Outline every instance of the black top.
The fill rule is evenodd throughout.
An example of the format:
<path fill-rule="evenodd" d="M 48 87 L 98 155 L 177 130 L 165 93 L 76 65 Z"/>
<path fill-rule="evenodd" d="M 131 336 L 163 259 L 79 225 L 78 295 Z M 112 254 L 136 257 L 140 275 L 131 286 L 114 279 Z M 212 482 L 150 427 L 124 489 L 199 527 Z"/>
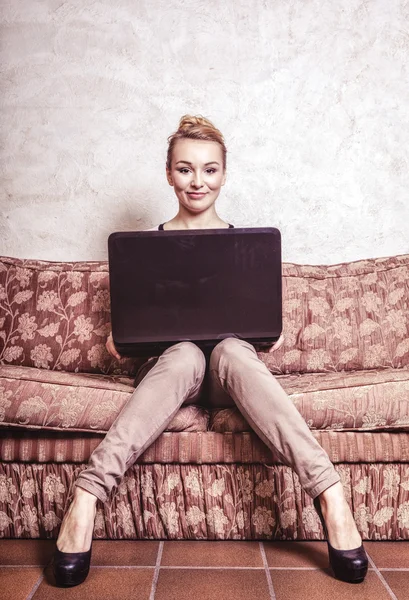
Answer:
<path fill-rule="evenodd" d="M 158 226 L 158 230 L 164 230 L 164 225 L 163 223 Z M 234 228 L 234 225 L 230 224 L 229 223 L 229 228 Z"/>

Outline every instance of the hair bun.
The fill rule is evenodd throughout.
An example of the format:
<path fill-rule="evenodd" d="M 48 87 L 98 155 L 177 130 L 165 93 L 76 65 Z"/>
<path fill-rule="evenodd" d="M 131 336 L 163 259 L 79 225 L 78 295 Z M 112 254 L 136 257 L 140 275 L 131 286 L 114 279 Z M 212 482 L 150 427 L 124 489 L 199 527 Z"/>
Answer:
<path fill-rule="evenodd" d="M 226 155 L 227 151 L 224 139 L 222 133 L 217 129 L 213 123 L 201 115 L 191 116 L 193 115 L 185 115 L 180 118 L 178 129 L 175 133 L 168 137 L 168 148 L 166 165 L 169 170 L 171 167 L 171 161 L 173 149 L 175 144 L 178 139 L 190 139 L 215 142 L 219 144 L 222 150 L 223 160 L 223 168 L 226 169 Z"/>
<path fill-rule="evenodd" d="M 193 128 L 206 126 L 207 128 L 216 129 L 214 125 L 207 119 L 201 115 L 191 116 L 193 115 L 183 115 L 180 120 L 178 130 L 180 132 L 187 132 Z"/>

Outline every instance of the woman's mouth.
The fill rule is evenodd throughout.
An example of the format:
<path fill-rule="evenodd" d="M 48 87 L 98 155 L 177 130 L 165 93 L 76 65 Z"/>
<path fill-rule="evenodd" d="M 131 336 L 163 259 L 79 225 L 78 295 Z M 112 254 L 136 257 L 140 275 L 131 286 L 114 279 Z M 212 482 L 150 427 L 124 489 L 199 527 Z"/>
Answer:
<path fill-rule="evenodd" d="M 187 192 L 188 196 L 192 198 L 193 199 L 199 199 L 203 198 L 206 194 L 207 193 L 201 192 Z"/>

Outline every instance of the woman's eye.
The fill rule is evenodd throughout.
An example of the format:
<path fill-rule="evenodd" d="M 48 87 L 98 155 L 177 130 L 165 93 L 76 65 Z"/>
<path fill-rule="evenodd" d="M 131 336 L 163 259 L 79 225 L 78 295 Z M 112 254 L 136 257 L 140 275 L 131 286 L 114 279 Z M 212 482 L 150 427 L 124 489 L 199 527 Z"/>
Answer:
<path fill-rule="evenodd" d="M 190 173 L 190 169 L 186 168 L 179 168 L 178 171 L 183 174 L 185 174 Z M 216 173 L 217 170 L 214 168 L 210 168 L 205 170 L 207 174 L 212 174 Z"/>

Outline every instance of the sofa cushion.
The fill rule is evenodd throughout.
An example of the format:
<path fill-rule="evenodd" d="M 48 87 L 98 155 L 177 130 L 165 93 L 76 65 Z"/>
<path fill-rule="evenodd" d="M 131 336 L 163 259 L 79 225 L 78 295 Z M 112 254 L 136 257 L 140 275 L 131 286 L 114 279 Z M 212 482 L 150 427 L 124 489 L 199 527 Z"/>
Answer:
<path fill-rule="evenodd" d="M 335 265 L 319 265 L 315 266 L 283 264 L 283 329 L 286 341 L 279 350 L 271 354 L 260 355 L 270 370 L 275 374 L 336 371 L 394 367 L 399 368 L 409 365 L 409 254 L 395 257 L 365 260 Z"/>
<path fill-rule="evenodd" d="M 22 367 L 0 365 L 0 424 L 4 426 L 32 429 L 86 431 L 106 433 L 134 390 L 131 378 L 92 374 L 77 374 Z M 204 408 L 194 405 L 182 406 L 168 427 L 168 431 L 204 431 L 208 429 L 209 413 Z"/>
<path fill-rule="evenodd" d="M 11 258 L 0 258 L 0 364 L 13 364 L 55 370 L 106 373 L 118 373 L 134 375 L 144 359 L 124 359 L 118 361 L 109 355 L 104 346 L 110 327 L 110 304 L 107 262 L 89 262 L 77 263 L 23 260 Z"/>
<path fill-rule="evenodd" d="M 277 379 L 306 421 L 310 429 L 328 430 L 363 430 L 367 431 L 390 430 L 409 430 L 409 368 L 401 369 L 367 370 L 356 372 L 329 373 L 277 376 Z M 210 430 L 219 432 L 232 431 L 249 431 L 250 427 L 245 419 L 236 408 L 226 408 L 211 411 Z"/>
<path fill-rule="evenodd" d="M 6 426 L 30 429 L 84 431 L 103 433 L 107 431 L 133 391 L 132 378 L 92 374 L 76 374 L 4 365 L 0 367 L 0 423 Z M 340 373 L 292 375 L 276 377 L 302 415 L 311 429 L 376 431 L 381 430 L 409 430 L 409 369 L 387 369 Z M 252 430 L 237 408 L 229 408 L 208 410 L 198 405 L 183 405 L 167 428 L 171 431 L 193 431 L 238 432 Z"/>

